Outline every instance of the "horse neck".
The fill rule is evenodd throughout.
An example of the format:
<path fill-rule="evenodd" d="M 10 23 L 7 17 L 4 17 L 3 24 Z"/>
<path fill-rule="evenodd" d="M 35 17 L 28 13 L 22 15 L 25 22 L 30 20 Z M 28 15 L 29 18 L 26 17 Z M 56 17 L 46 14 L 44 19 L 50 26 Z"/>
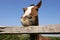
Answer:
<path fill-rule="evenodd" d="M 35 26 L 38 26 L 39 24 L 38 16 L 36 16 L 35 24 L 36 22 Z"/>

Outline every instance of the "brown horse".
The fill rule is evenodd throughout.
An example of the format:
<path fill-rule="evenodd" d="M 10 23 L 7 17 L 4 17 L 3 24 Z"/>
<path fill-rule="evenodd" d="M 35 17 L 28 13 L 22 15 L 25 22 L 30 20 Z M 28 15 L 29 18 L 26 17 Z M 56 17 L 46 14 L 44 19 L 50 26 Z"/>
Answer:
<path fill-rule="evenodd" d="M 42 1 L 40 1 L 36 6 L 32 5 L 28 6 L 30 7 L 24 8 L 23 7 L 24 14 L 21 18 L 21 22 L 23 25 L 24 26 L 37 26 L 38 24 L 38 9 L 40 8 Z"/>
<path fill-rule="evenodd" d="M 21 18 L 21 22 L 24 27 L 31 26 L 38 26 L 38 21 L 39 23 L 38 18 L 38 11 L 41 6 L 42 2 L 42 0 L 36 5 L 31 5 L 28 7 L 27 8 L 23 8 L 24 14 Z M 39 39 L 44 40 L 42 39 L 47 40 L 45 39 L 40 35 L 39 37 L 39 34 L 30 34 L 30 38 L 31 36 L 30 40 L 41 40 Z M 35 38 L 37 39 L 34 39 Z"/>

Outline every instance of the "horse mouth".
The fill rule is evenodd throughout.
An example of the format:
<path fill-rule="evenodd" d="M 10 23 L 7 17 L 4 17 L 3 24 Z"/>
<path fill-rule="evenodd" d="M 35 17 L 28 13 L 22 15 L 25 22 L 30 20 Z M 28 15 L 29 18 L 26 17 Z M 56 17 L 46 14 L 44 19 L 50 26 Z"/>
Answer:
<path fill-rule="evenodd" d="M 32 25 L 32 21 L 29 19 L 23 19 L 22 17 L 21 22 L 22 24 L 28 26 Z"/>

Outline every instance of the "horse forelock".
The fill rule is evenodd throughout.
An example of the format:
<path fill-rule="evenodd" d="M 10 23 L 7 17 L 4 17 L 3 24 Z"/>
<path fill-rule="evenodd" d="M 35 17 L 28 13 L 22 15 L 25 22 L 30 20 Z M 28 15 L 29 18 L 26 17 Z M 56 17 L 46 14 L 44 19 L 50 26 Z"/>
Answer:
<path fill-rule="evenodd" d="M 23 17 L 27 16 L 28 15 L 33 11 L 31 9 L 35 6 L 29 6 L 31 7 L 27 7 L 27 9 L 24 14 Z"/>

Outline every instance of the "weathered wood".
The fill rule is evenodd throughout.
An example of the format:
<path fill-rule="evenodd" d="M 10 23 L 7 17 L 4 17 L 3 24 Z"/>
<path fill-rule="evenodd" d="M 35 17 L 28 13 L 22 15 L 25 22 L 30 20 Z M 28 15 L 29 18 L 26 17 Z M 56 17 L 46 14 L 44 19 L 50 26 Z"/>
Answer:
<path fill-rule="evenodd" d="M 26 34 L 30 33 L 28 34 L 33 33 L 59 33 L 60 31 L 60 25 L 49 25 L 47 26 L 35 26 L 23 27 L 7 27 L 9 26 L 4 27 L 0 27 L 0 34 Z"/>

